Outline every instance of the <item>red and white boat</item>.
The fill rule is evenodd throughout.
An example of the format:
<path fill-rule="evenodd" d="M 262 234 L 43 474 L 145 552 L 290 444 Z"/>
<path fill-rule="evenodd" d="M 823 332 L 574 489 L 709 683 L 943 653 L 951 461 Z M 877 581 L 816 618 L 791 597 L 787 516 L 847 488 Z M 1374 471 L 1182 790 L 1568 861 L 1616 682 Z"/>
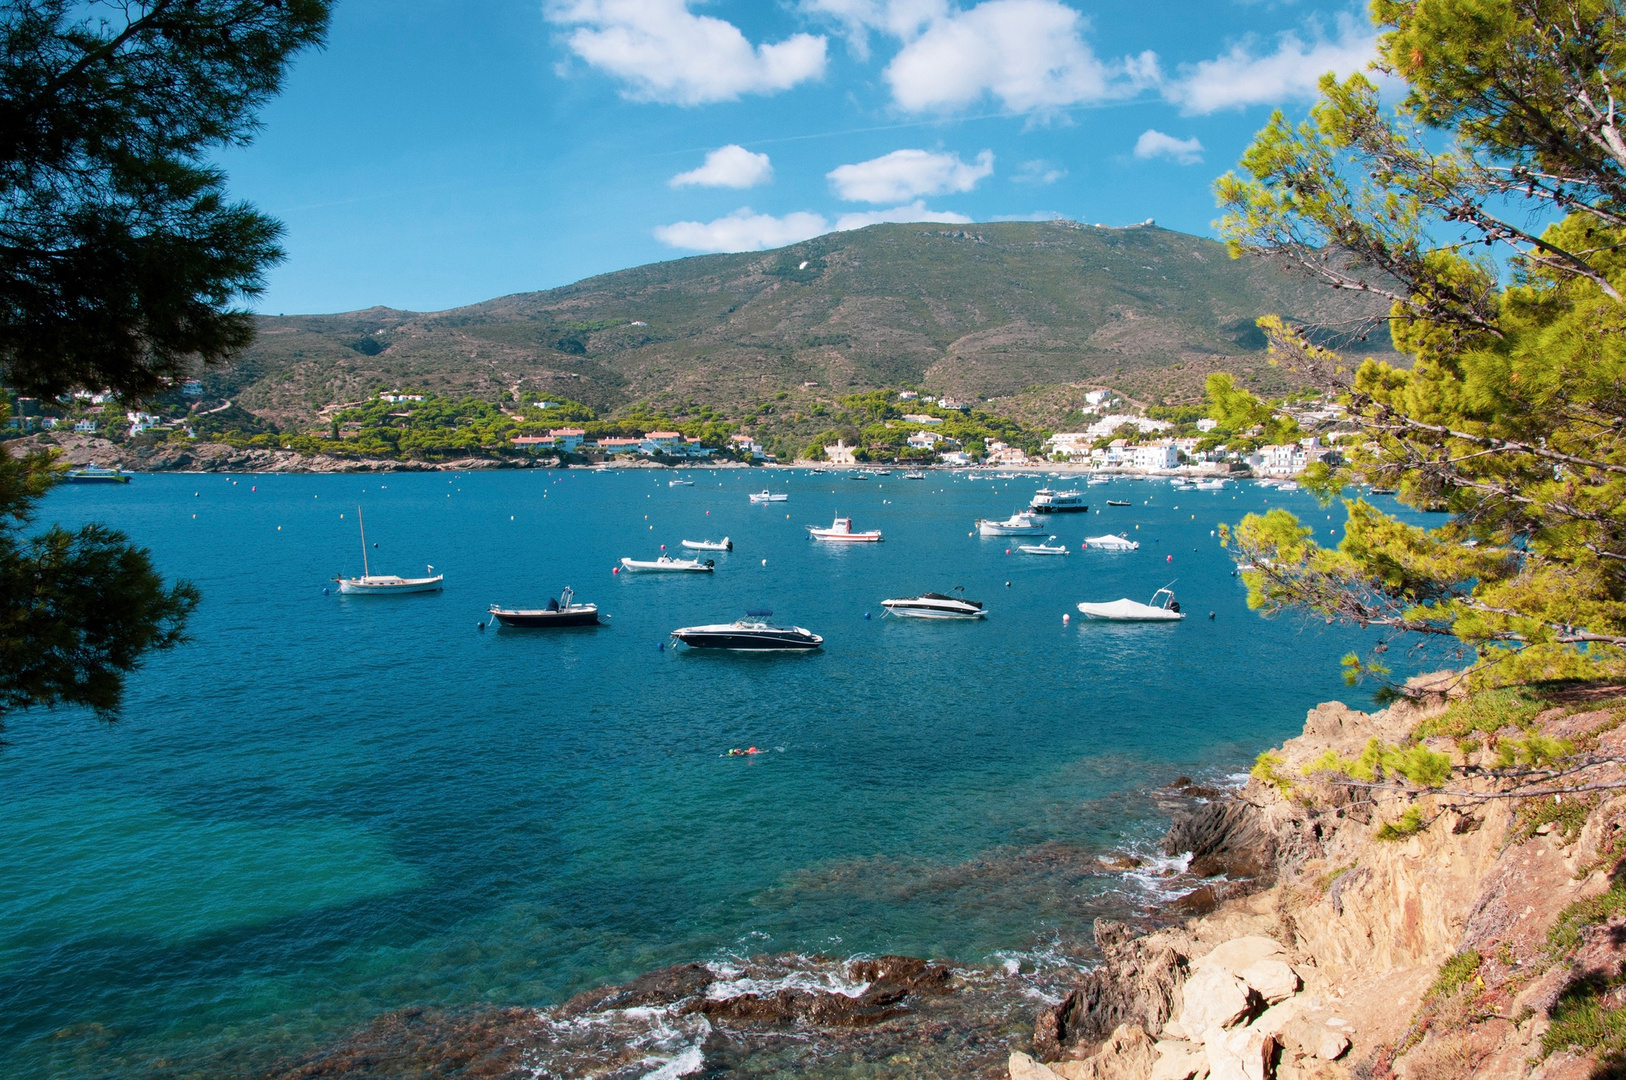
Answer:
<path fill-rule="evenodd" d="M 853 531 L 851 518 L 837 516 L 830 527 L 826 528 L 807 526 L 811 539 L 839 542 L 880 542 L 883 538 L 881 530 Z"/>

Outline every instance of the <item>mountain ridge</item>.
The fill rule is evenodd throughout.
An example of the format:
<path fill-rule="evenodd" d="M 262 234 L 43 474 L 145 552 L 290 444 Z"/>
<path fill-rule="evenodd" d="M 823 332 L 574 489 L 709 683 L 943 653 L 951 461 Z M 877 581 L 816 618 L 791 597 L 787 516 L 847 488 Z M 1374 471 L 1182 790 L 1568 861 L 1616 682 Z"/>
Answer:
<path fill-rule="evenodd" d="M 686 257 L 605 273 L 554 289 L 514 294 L 438 312 L 418 313 L 380 306 L 334 315 L 261 316 L 258 339 L 235 363 L 205 375 L 212 392 L 282 424 L 312 421 L 325 405 L 358 399 L 382 387 L 404 386 L 497 399 L 577 399 L 608 415 L 636 404 L 677 412 L 701 402 L 731 416 L 775 400 L 808 409 L 843 395 L 897 385 L 1060 415 L 1084 385 L 1109 386 L 1146 401 L 1190 401 L 1210 370 L 1231 370 L 1262 391 L 1287 389 L 1290 377 L 1267 364 L 1257 317 L 1281 314 L 1333 338 L 1357 338 L 1380 324 L 1384 306 L 1372 296 L 1334 292 L 1257 260 L 1231 260 L 1219 242 L 1148 225 L 1115 229 L 1054 220 L 967 225 L 893 224 L 827 235 L 772 251 Z"/>

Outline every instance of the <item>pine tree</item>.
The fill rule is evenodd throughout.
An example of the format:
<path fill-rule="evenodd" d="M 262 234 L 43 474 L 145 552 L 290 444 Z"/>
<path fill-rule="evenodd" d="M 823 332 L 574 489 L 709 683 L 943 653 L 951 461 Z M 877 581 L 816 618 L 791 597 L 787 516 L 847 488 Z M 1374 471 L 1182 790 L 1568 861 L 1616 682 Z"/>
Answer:
<path fill-rule="evenodd" d="M 1279 319 L 1263 320 L 1275 359 L 1343 397 L 1364 438 L 1343 469 L 1313 472 L 1309 479 L 1328 495 L 1355 481 L 1393 490 L 1409 506 L 1449 512 L 1447 524 L 1432 530 L 1408 525 L 1359 498 L 1350 499 L 1347 534 L 1335 549 L 1318 545 L 1309 529 L 1283 510 L 1247 517 L 1231 536 L 1249 570 L 1250 603 L 1268 612 L 1294 608 L 1399 634 L 1457 639 L 1477 653 L 1477 681 L 1626 675 L 1626 157 L 1616 97 L 1626 71 L 1626 18 L 1617 0 L 1376 0 L 1373 15 L 1384 29 L 1376 69 L 1402 82 L 1405 98 L 1388 110 L 1372 78 L 1322 79 L 1321 99 L 1299 125 L 1277 113 L 1217 189 L 1232 254 L 1278 258 L 1336 287 L 1374 292 L 1390 299 L 1389 332 L 1410 369 L 1368 359 L 1356 365 Z"/>

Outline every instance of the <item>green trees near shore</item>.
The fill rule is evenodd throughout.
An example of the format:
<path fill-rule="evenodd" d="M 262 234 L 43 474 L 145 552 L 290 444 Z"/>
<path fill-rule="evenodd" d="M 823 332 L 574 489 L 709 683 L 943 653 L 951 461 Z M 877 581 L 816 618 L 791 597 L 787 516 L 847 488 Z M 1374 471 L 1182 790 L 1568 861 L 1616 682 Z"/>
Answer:
<path fill-rule="evenodd" d="M 1384 28 L 1376 68 L 1404 83 L 1405 98 L 1389 109 L 1370 77 L 1323 78 L 1320 101 L 1301 124 L 1276 114 L 1217 189 L 1232 254 L 1272 256 L 1335 287 L 1376 293 L 1391 301 L 1387 329 L 1412 368 L 1351 359 L 1314 344 L 1304 329 L 1275 318 L 1262 321 L 1276 359 L 1343 396 L 1364 439 L 1345 468 L 1308 477 L 1329 495 L 1351 481 L 1397 490 L 1403 503 L 1452 515 L 1438 530 L 1409 526 L 1361 499 L 1350 500 L 1347 534 L 1335 548 L 1318 543 L 1309 529 L 1283 510 L 1246 518 L 1231 536 L 1247 563 L 1251 604 L 1268 612 L 1296 608 L 1357 625 L 1460 641 L 1476 652 L 1479 682 L 1626 675 L 1626 152 L 1616 96 L 1626 73 L 1626 12 L 1618 0 L 1376 0 L 1373 15 Z"/>

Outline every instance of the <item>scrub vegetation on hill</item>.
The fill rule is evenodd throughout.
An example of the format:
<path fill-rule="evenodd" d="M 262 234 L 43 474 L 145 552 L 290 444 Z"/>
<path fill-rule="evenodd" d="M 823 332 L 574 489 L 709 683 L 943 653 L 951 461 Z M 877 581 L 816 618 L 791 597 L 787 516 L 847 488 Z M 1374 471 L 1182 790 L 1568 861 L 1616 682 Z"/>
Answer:
<path fill-rule="evenodd" d="M 362 399 L 379 385 L 419 386 L 447 396 L 505 400 L 576 400 L 617 418 L 640 402 L 655 413 L 680 417 L 687 402 L 701 402 L 726 417 L 809 415 L 838 408 L 843 397 L 902 386 L 972 402 L 1037 427 L 1054 427 L 1075 403 L 1072 387 L 1106 385 L 1153 404 L 1197 401 L 1208 373 L 1229 369 L 1245 386 L 1273 396 L 1287 392 L 1293 381 L 1267 363 L 1257 317 L 1282 311 L 1340 345 L 1371 330 L 1383 307 L 1369 298 L 1320 290 L 1313 282 L 1254 261 L 1231 261 L 1220 243 L 1155 227 L 1099 228 L 1059 221 L 947 228 L 932 224 L 883 225 L 820 237 L 778 251 L 688 258 L 618 271 L 545 292 L 519 294 L 444 312 L 423 314 L 380 308 L 327 316 L 261 317 L 256 341 L 235 364 L 203 375 L 212 399 L 227 398 L 291 431 L 315 421 L 324 406 Z M 831 425 L 813 422 L 794 429 L 804 443 Z M 1387 351 L 1385 334 L 1359 347 Z"/>

